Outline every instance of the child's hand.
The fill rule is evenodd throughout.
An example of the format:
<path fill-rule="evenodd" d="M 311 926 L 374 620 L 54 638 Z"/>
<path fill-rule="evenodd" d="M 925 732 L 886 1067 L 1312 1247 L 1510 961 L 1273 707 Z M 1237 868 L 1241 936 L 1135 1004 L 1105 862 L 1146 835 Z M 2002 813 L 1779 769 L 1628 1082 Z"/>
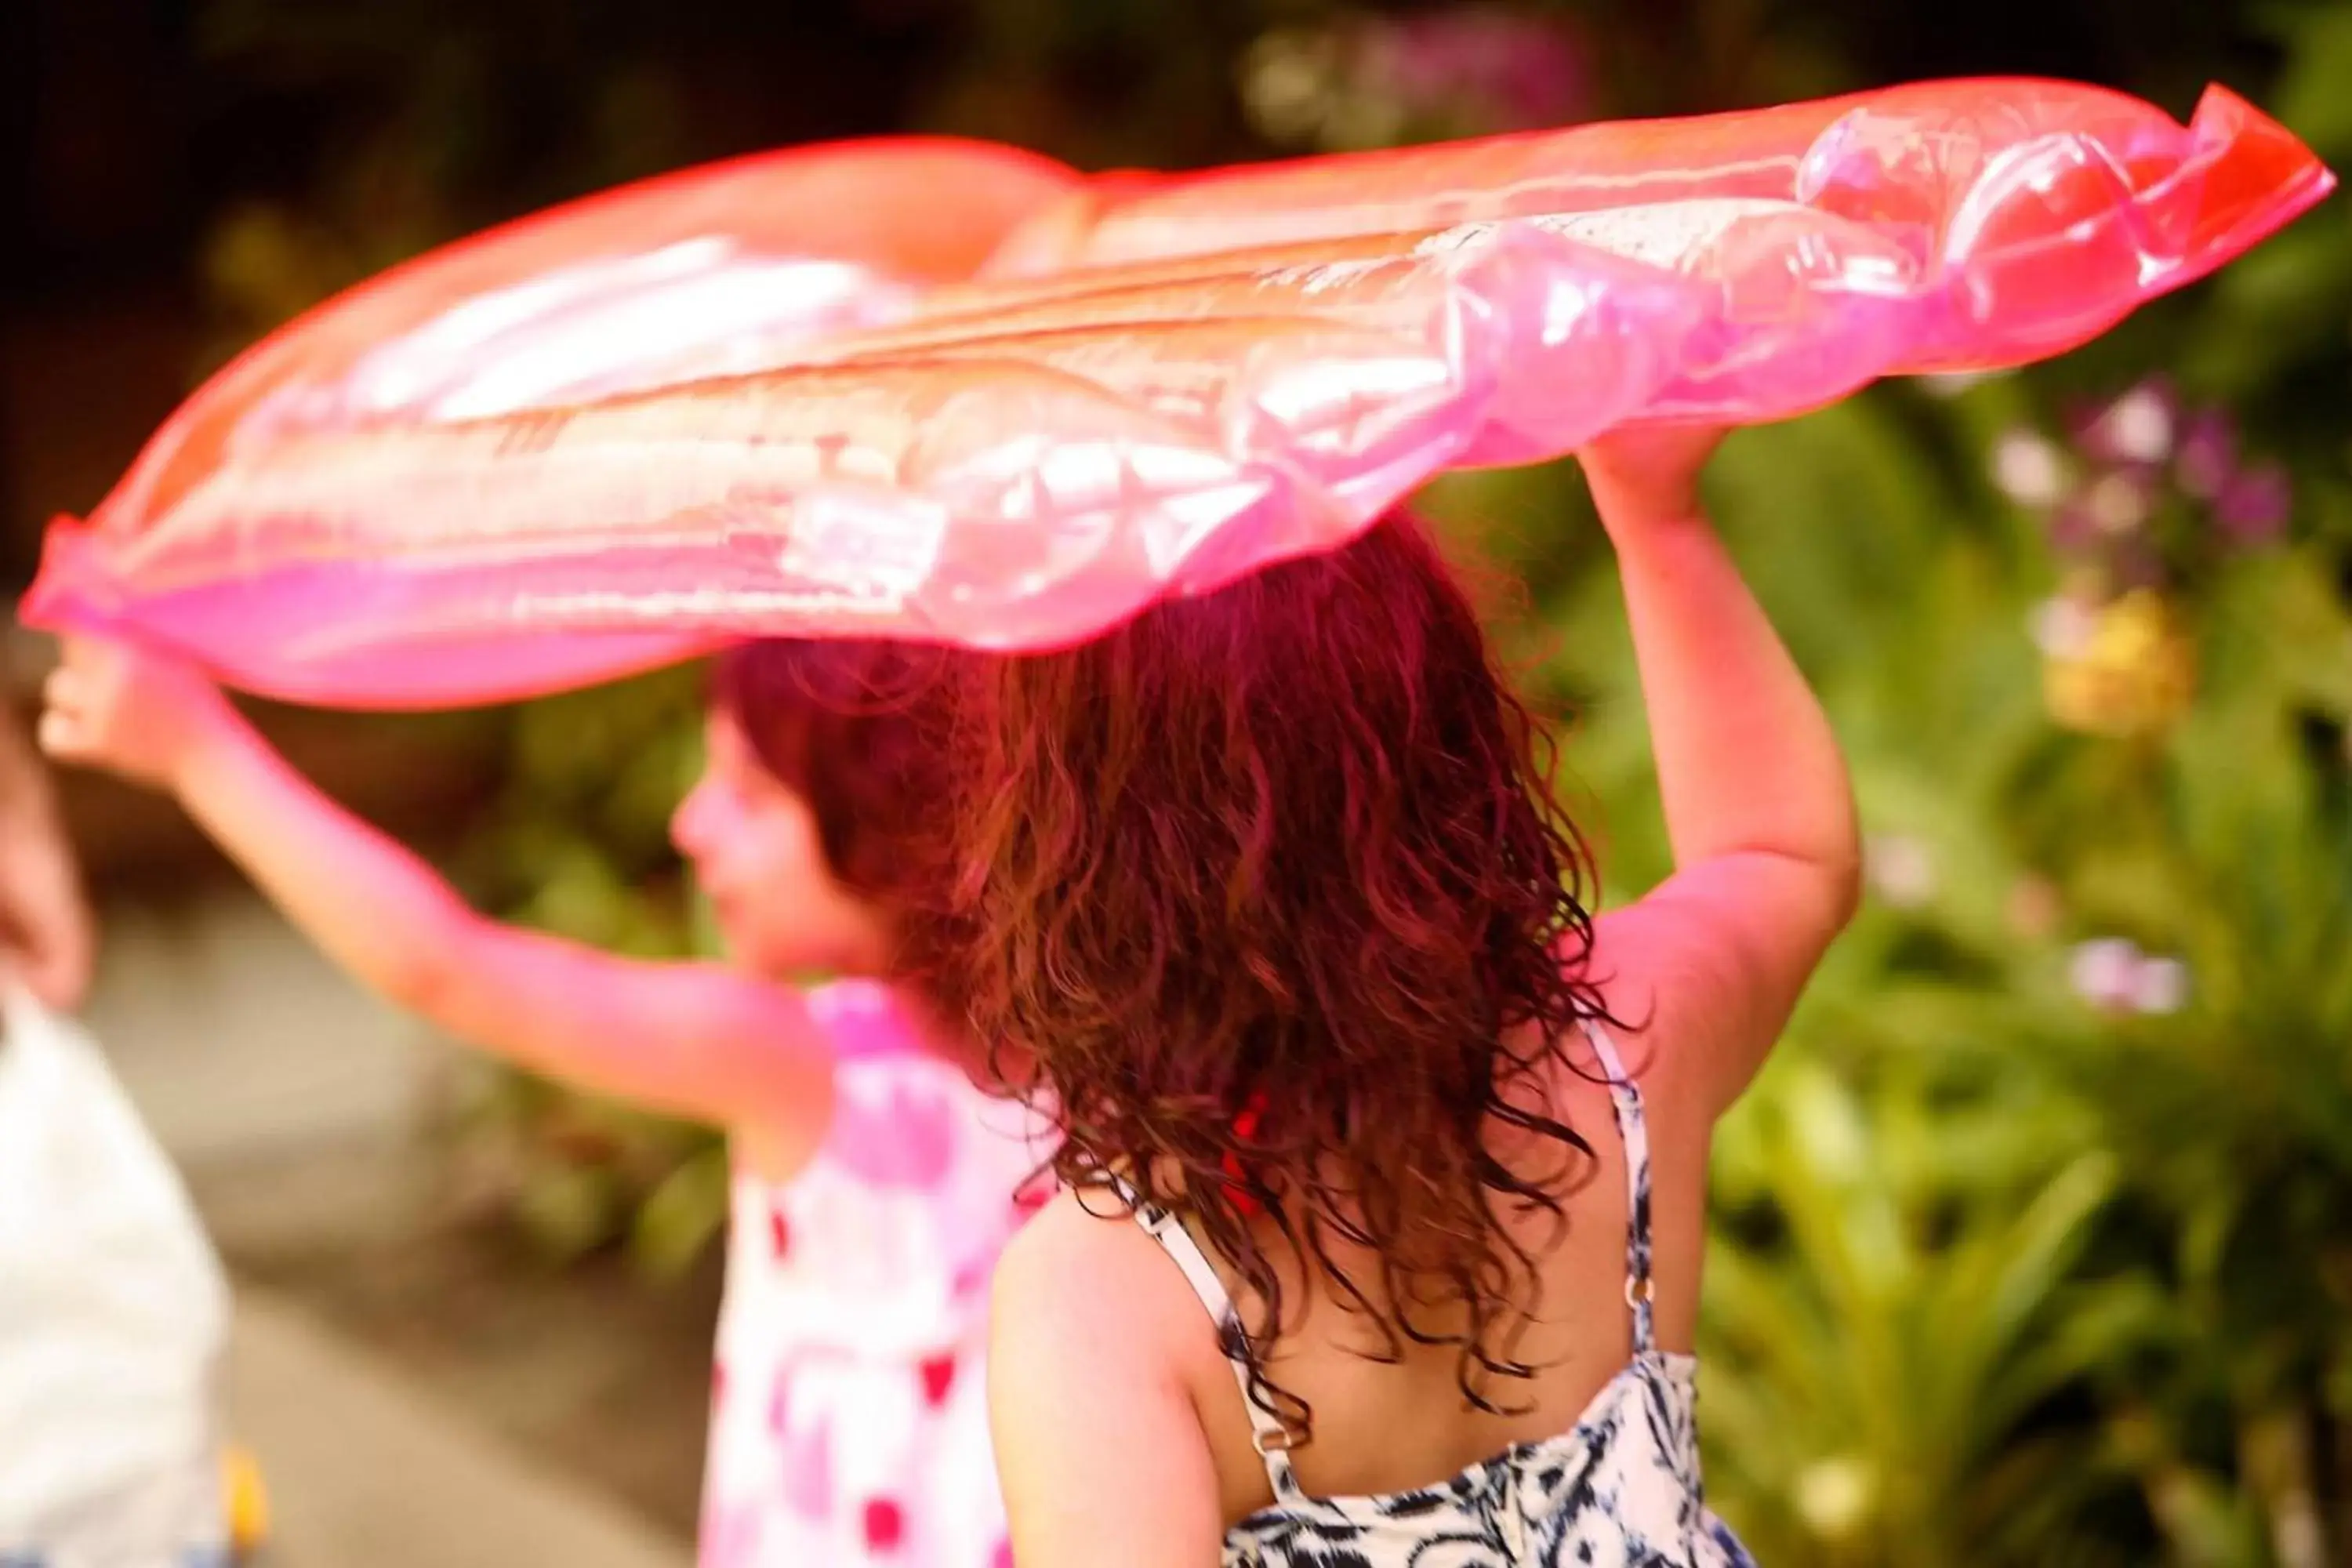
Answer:
<path fill-rule="evenodd" d="M 0 723 L 0 971 L 12 972 L 40 1001 L 57 1012 L 73 1012 L 80 1006 L 91 977 L 94 941 L 91 921 L 47 772 L 13 722 Z"/>
<path fill-rule="evenodd" d="M 1645 522 L 1685 520 L 1702 513 L 1696 479 L 1727 432 L 1714 426 L 1670 425 L 1633 427 L 1602 437 L 1578 455 L 1605 525 L 1613 532 L 1620 527 Z"/>
<path fill-rule="evenodd" d="M 69 637 L 63 645 L 62 659 L 45 687 L 46 708 L 37 733 L 43 750 L 58 760 L 104 769 L 155 788 L 174 787 L 187 762 L 203 745 L 236 724 L 235 711 L 215 686 L 196 669 L 182 661 L 118 642 Z"/>

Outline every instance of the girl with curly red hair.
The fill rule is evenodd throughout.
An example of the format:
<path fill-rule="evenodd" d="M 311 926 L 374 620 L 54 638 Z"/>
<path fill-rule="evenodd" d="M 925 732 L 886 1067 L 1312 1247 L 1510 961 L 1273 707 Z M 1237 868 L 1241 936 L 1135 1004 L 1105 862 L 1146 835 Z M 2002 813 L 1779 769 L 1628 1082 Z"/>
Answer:
<path fill-rule="evenodd" d="M 1709 1131 L 1756 1071 L 1856 896 L 1858 849 L 1847 777 L 1824 716 L 1704 516 L 1695 483 L 1713 435 L 1667 431 L 1622 437 L 1586 455 L 1585 468 L 1621 564 L 1676 871 L 1645 898 L 1595 919 L 1590 857 L 1551 798 L 1539 731 L 1497 670 L 1471 607 L 1412 522 L 1392 519 L 1339 553 L 1290 563 L 1200 599 L 1163 604 L 1111 635 L 1066 652 L 973 662 L 958 674 L 945 834 L 961 871 L 907 929 L 936 989 L 982 1038 L 1032 1051 L 1065 1138 L 1055 1164 L 1067 1190 L 1010 1245 L 995 1281 L 991 1381 L 998 1460 L 1022 1565 L 1740 1563 L 1746 1555 L 1701 1504 L 1688 1350 L 1696 1310 Z"/>

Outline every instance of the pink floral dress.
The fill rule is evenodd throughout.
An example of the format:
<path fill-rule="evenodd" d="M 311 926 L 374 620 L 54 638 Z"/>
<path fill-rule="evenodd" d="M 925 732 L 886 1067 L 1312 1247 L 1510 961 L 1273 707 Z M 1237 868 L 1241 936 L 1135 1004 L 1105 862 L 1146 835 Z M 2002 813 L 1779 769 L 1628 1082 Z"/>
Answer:
<path fill-rule="evenodd" d="M 699 1560 L 705 1568 L 826 1568 L 851 1563 L 992 1568 L 1011 1563 L 987 1429 L 983 1358 L 990 1273 L 1003 1245 L 1045 1194 L 1032 1174 L 1051 1147 L 1043 1121 L 1018 1105 L 984 1095 L 956 1068 L 925 1051 L 887 985 L 845 981 L 814 993 L 811 1003 L 839 1051 L 834 1118 L 824 1146 L 793 1181 L 775 1184 L 740 1166 L 734 1175 L 726 1293 L 719 1331 Z"/>

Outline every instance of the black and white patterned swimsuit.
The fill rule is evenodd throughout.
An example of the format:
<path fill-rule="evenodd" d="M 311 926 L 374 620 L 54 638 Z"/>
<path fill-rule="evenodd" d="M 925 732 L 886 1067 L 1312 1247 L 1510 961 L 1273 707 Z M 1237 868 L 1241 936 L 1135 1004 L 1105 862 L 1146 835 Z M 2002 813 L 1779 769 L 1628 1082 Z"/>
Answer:
<path fill-rule="evenodd" d="M 1650 1173 L 1642 1100 L 1609 1038 L 1596 1027 L 1587 1031 L 1608 1075 L 1628 1169 L 1630 1206 L 1626 1297 L 1633 1312 L 1633 1358 L 1593 1398 L 1570 1431 L 1550 1439 L 1516 1446 L 1438 1484 L 1385 1495 L 1310 1498 L 1295 1478 L 1280 1418 L 1253 1395 L 1244 1362 L 1234 1365 L 1276 1501 L 1228 1530 L 1222 1557 L 1226 1568 L 1490 1568 L 1523 1564 L 1580 1568 L 1755 1568 L 1739 1542 L 1704 1507 L 1695 1414 L 1696 1357 L 1658 1348 L 1650 1286 Z M 1128 1195 L 1138 1220 L 1180 1267 L 1230 1346 L 1240 1339 L 1234 1310 L 1222 1281 L 1189 1232 L 1172 1215 Z"/>

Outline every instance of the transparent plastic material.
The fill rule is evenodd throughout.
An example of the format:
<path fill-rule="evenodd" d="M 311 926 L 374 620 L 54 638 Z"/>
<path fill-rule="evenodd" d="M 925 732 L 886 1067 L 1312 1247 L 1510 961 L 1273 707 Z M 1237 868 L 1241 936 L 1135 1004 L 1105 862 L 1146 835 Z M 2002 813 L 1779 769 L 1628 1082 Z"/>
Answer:
<path fill-rule="evenodd" d="M 1013 649 L 1081 639 L 1165 593 L 1205 592 L 1262 563 L 1343 542 L 1431 474 L 1470 451 L 1516 458 L 1570 448 L 1642 407 L 1675 363 L 1675 342 L 1700 321 L 1683 285 L 1517 224 L 1356 262 L 1283 263 L 1153 291 L 1096 324 L 1082 300 L 992 313 L 988 334 L 942 321 L 827 341 L 823 362 L 566 406 L 467 419 L 281 431 L 182 492 L 162 527 L 54 529 L 33 607 L 48 623 L 127 631 L 201 653 L 225 678 L 276 696 L 357 706 L 489 700 L 622 669 L 686 642 L 765 633 L 904 636 Z"/>
<path fill-rule="evenodd" d="M 1898 296 L 1908 302 L 1901 337 L 1880 374 L 2008 367 L 2077 346 L 2149 298 L 2211 271 L 2325 196 L 2333 177 L 2293 135 L 2227 89 L 2210 87 L 2186 128 L 2147 102 L 2101 88 L 2039 79 L 1927 82 L 1824 100 L 1677 121 L 1623 122 L 1177 175 L 1121 173 L 1072 192 L 1017 229 L 989 264 L 992 274 L 1021 276 L 1510 216 L 1576 215 L 1564 230 L 1593 244 L 1723 283 L 1736 321 L 1756 321 L 1780 305 L 1802 310 L 1822 288 Z M 1735 417 L 1760 413 L 1740 395 L 1709 412 Z"/>
<path fill-rule="evenodd" d="M 1664 418 L 1771 420 L 1833 401 L 1882 374 L 2010 365 L 2063 350 L 2251 245 L 2326 195 L 2331 177 L 2287 132 L 2218 88 L 2186 129 L 2134 99 L 2065 83 L 1975 81 L 1692 121 L 1615 125 L 1195 174 L 1078 176 L 1025 156 L 961 142 L 848 143 L 680 177 L 556 213 L 402 270 L 287 330 L 196 395 L 87 524 L 57 526 L 27 614 L 43 624 L 128 631 L 191 651 L 232 681 L 274 695 L 346 705 L 433 705 L 492 700 L 572 685 L 749 635 L 878 635 L 1028 649 L 1081 640 L 1165 595 L 1203 592 L 1267 563 L 1341 544 L 1436 471 L 1556 458 L 1620 422 Z"/>
<path fill-rule="evenodd" d="M 551 209 L 445 247 L 348 290 L 277 331 L 218 372 L 167 419 L 84 529 L 60 521 L 24 615 L 36 624 L 121 628 L 194 653 L 226 679 L 270 694 L 331 704 L 422 706 L 487 701 L 575 686 L 694 656 L 720 640 L 693 622 L 646 623 L 625 636 L 559 637 L 518 615 L 494 615 L 454 640 L 425 632 L 451 614 L 432 596 L 462 577 L 408 582 L 397 554 L 456 516 L 373 541 L 384 555 L 366 568 L 317 531 L 248 508 L 206 513 L 190 496 L 235 493 L 254 458 L 325 433 L 377 432 L 546 408 L 787 363 L 814 338 L 906 316 L 927 288 L 970 276 L 1019 220 L 1077 184 L 1075 172 L 1020 149 L 950 138 L 906 137 L 812 145 L 652 178 Z M 310 638 L 341 636 L 377 639 L 386 663 L 351 660 Z M 499 579 L 530 586 L 528 568 Z"/>

